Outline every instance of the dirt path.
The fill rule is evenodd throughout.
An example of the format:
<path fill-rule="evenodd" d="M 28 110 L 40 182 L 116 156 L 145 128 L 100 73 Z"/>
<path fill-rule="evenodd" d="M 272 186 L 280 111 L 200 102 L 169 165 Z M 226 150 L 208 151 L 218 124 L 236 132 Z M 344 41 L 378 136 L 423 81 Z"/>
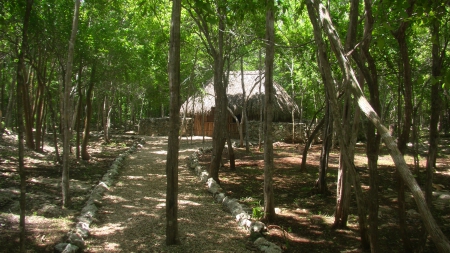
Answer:
<path fill-rule="evenodd" d="M 193 174 L 185 168 L 185 158 L 201 146 L 210 146 L 210 139 L 203 145 L 201 138 L 195 139 L 193 144 L 188 144 L 186 139 L 182 139 L 180 151 L 179 190 L 179 232 L 181 245 L 167 247 L 165 243 L 165 196 L 166 188 L 165 165 L 167 142 L 167 137 L 146 137 L 146 145 L 127 158 L 114 186 L 110 188 L 103 198 L 102 206 L 99 210 L 98 220 L 92 224 L 91 235 L 86 241 L 87 247 L 86 252 L 251 252 L 245 248 L 247 232 L 238 226 L 231 215 L 222 210 L 221 205 L 215 203 L 205 188 Z"/>

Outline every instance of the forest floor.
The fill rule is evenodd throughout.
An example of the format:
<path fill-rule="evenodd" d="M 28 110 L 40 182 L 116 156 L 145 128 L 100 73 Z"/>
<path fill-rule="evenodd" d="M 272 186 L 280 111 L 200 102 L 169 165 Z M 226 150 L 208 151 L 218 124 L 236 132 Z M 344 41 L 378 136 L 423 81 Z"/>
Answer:
<path fill-rule="evenodd" d="M 88 150 L 92 158 L 87 162 L 81 160 L 71 159 L 70 166 L 70 182 L 71 206 L 62 210 L 61 185 L 62 165 L 55 163 L 55 148 L 46 142 L 41 153 L 25 148 L 24 160 L 27 180 L 26 211 L 27 246 L 28 252 L 52 252 L 55 244 L 62 242 L 64 237 L 75 224 L 77 216 L 87 200 L 92 189 L 109 169 L 113 161 L 121 154 L 130 148 L 137 139 L 134 135 L 114 135 L 109 144 L 104 143 L 103 136 L 92 132 Z M 18 172 L 18 158 L 17 135 L 8 131 L 0 137 L 0 252 L 18 252 L 19 238 L 19 212 L 20 178 Z"/>
<path fill-rule="evenodd" d="M 333 229 L 334 215 L 336 200 L 336 186 L 339 155 L 338 149 L 332 149 L 327 178 L 329 193 L 324 195 L 314 194 L 313 188 L 318 177 L 319 160 L 321 149 L 321 144 L 313 145 L 308 154 L 306 171 L 300 171 L 303 144 L 290 144 L 278 142 L 274 144 L 274 162 L 275 166 L 274 179 L 274 186 L 275 204 L 279 211 L 276 221 L 268 225 L 270 230 L 268 240 L 276 243 L 286 252 L 361 252 L 356 205 L 356 201 L 353 192 L 348 225 L 347 229 Z M 262 216 L 264 173 L 264 153 L 252 147 L 251 153 L 246 153 L 244 148 L 236 148 L 235 152 L 236 160 L 236 170 L 231 170 L 226 162 L 220 173 L 221 186 L 228 194 L 253 208 L 254 216 Z M 379 238 L 380 252 L 404 252 L 398 227 L 397 202 L 397 183 L 394 164 L 383 144 L 379 162 Z M 448 139 L 442 138 L 439 155 L 433 180 L 434 196 L 432 213 L 434 217 L 446 236 L 450 238 L 450 147 Z M 406 202 L 407 224 L 413 248 L 417 246 L 422 224 L 418 211 L 411 193 L 407 189 L 406 194 Z M 363 191 L 367 195 L 369 179 L 364 144 L 358 142 L 356 150 L 355 163 L 361 179 Z M 420 172 L 414 176 L 422 187 L 425 180 L 426 144 L 419 149 L 420 157 Z M 424 252 L 438 252 L 434 245 L 429 239 Z M 407 154 L 405 158 L 412 171 L 414 167 L 413 156 Z M 201 159 L 202 165 L 207 165 L 210 160 L 210 154 L 205 154 Z M 222 160 L 227 161 L 227 155 L 225 154 Z"/>
<path fill-rule="evenodd" d="M 98 220 L 94 222 L 91 236 L 87 241 L 87 252 L 188 252 L 186 246 L 198 252 L 241 252 L 255 250 L 248 247 L 246 232 L 238 228 L 230 214 L 225 214 L 219 205 L 214 203 L 206 190 L 190 172 L 184 169 L 185 165 L 182 158 L 199 147 L 205 147 L 196 140 L 192 146 L 183 137 L 182 146 L 184 151 L 180 160 L 180 189 L 181 209 L 180 214 L 182 243 L 180 247 L 168 248 L 163 245 L 163 232 L 161 206 L 164 199 L 164 153 L 150 149 L 154 144 L 145 144 L 143 149 L 127 159 L 116 184 L 105 196 Z M 333 229 L 338 155 L 338 149 L 332 152 L 327 177 L 330 194 L 324 195 L 311 194 L 318 175 L 318 167 L 321 145 L 313 145 L 308 155 L 306 171 L 300 172 L 302 144 L 274 143 L 275 161 L 274 188 L 279 215 L 276 221 L 269 225 L 268 240 L 277 244 L 286 252 L 360 252 L 356 210 L 356 201 L 352 198 L 348 229 Z M 89 148 L 92 158 L 89 162 L 72 161 L 70 174 L 71 182 L 72 206 L 61 210 L 60 184 L 61 166 L 54 163 L 54 150 L 46 145 L 43 152 L 25 151 L 25 165 L 27 172 L 27 252 L 53 252 L 54 245 L 62 241 L 69 230 L 75 226 L 76 218 L 92 190 L 117 156 L 127 150 L 137 138 L 133 135 L 114 135 L 111 144 L 105 144 L 101 136 L 93 134 Z M 18 211 L 19 177 L 17 171 L 17 142 L 16 135 L 5 133 L 0 139 L 0 252 L 18 252 Z M 230 170 L 227 163 L 220 171 L 221 185 L 228 194 L 253 208 L 255 218 L 260 217 L 263 198 L 263 153 L 253 147 L 248 155 L 243 148 L 236 148 L 236 170 Z M 379 160 L 380 186 L 379 191 L 380 197 L 379 228 L 381 252 L 403 252 L 399 235 L 396 203 L 397 203 L 395 168 L 384 147 Z M 434 189 L 433 214 L 446 236 L 450 238 L 450 153 L 448 140 L 443 139 L 434 179 Z M 413 243 L 417 243 L 421 222 L 411 194 L 407 192 L 407 222 Z M 368 177 L 363 144 L 357 144 L 355 161 L 363 183 L 363 190 L 367 191 Z M 420 164 L 421 169 L 416 178 L 422 186 L 425 178 L 425 148 L 421 150 Z M 166 147 L 166 137 L 156 139 L 161 151 Z M 425 252 L 436 252 L 433 242 L 428 242 Z M 207 165 L 210 160 L 209 154 L 201 156 L 202 165 Z M 145 236 L 149 228 L 158 230 L 159 235 Z M 146 196 L 151 192 L 155 192 L 158 184 L 159 198 Z M 413 157 L 406 156 L 407 163 L 413 168 Z M 152 226 L 143 219 L 157 220 Z M 121 193 L 135 196 L 127 199 Z M 212 246 L 200 245 L 212 241 Z M 158 208 L 149 208 L 149 203 Z M 139 171 L 141 167 L 148 171 Z"/>

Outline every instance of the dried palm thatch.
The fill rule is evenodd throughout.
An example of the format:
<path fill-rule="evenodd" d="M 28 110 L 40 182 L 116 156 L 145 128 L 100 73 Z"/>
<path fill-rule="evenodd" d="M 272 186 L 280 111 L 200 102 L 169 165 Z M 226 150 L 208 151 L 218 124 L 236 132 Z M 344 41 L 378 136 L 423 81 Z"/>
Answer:
<path fill-rule="evenodd" d="M 244 71 L 244 85 L 246 96 L 248 100 L 247 105 L 247 115 L 250 120 L 259 120 L 261 111 L 261 107 L 264 102 L 264 96 L 265 92 L 264 85 L 264 75 L 262 75 L 262 80 L 260 81 L 259 71 Z M 202 92 L 199 92 L 193 96 L 189 97 L 183 104 L 180 111 L 183 116 L 186 111 L 186 116 L 191 117 L 195 115 L 208 114 L 215 105 L 213 80 L 211 80 L 204 88 Z M 292 110 L 299 111 L 298 107 L 294 101 L 280 85 L 274 82 L 274 121 L 292 121 Z M 240 71 L 230 71 L 227 91 L 228 105 L 235 115 L 241 115 L 244 102 Z"/>

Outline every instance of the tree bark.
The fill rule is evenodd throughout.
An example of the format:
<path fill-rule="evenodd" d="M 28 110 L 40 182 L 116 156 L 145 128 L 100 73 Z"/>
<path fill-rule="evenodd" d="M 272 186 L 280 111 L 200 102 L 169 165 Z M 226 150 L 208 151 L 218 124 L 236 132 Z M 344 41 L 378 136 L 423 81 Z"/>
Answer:
<path fill-rule="evenodd" d="M 84 129 L 81 147 L 81 154 L 82 160 L 89 160 L 90 158 L 89 151 L 88 153 L 87 146 L 89 141 L 90 127 L 90 120 L 92 116 L 92 93 L 95 81 L 94 82 L 95 76 L 96 64 L 94 61 L 91 71 L 90 81 L 86 93 L 86 108 L 84 125 Z"/>
<path fill-rule="evenodd" d="M 80 0 L 75 0 L 75 7 L 73 19 L 71 36 L 69 41 L 69 45 L 67 62 L 65 76 L 64 101 L 64 108 L 63 119 L 62 119 L 64 131 L 63 144 L 63 161 L 62 184 L 62 201 L 63 208 L 67 208 L 70 203 L 69 186 L 69 172 L 70 134 L 69 128 L 70 124 L 70 93 L 71 85 L 72 69 L 74 49 L 77 31 L 78 29 L 78 22 L 79 16 Z"/>
<path fill-rule="evenodd" d="M 167 184 L 166 201 L 166 244 L 169 245 L 179 244 L 178 225 L 177 217 L 178 209 L 178 167 L 179 145 L 178 137 L 180 128 L 180 108 L 181 104 L 180 91 L 180 34 L 181 12 L 181 0 L 173 0 L 172 7 L 172 19 L 170 33 L 169 62 L 169 73 L 170 99 L 170 107 L 169 124 L 170 124 L 168 140 L 168 147 L 166 167 Z"/>
<path fill-rule="evenodd" d="M 379 147 L 381 139 L 381 135 L 375 132 L 375 126 L 372 124 L 368 124 L 367 129 L 367 143 L 366 154 L 368 159 L 369 181 L 369 199 L 368 203 L 369 215 L 369 235 L 371 252 L 375 253 L 379 251 L 378 240 L 378 211 L 379 207 L 378 198 L 378 172 L 377 167 L 378 165 Z M 370 52 L 370 46 L 374 21 L 372 9 L 372 0 L 364 0 L 365 12 L 366 12 L 363 39 L 361 50 L 368 67 L 364 64 L 357 64 L 362 72 L 367 83 L 370 95 L 370 103 L 376 113 L 382 117 L 381 112 L 381 106 L 379 96 L 378 74 L 377 71 L 375 61 Z M 355 54 L 353 58 L 360 58 L 358 54 Z"/>
<path fill-rule="evenodd" d="M 26 252 L 25 243 L 26 235 L 25 237 L 26 227 L 25 219 L 26 199 L 26 176 L 24 162 L 24 138 L 23 134 L 24 130 L 23 114 L 24 108 L 21 100 L 20 99 L 26 91 L 25 84 L 26 81 L 25 76 L 25 54 L 28 47 L 28 29 L 33 2 L 33 0 L 27 0 L 23 23 L 22 38 L 22 43 L 18 54 L 17 77 L 17 90 L 16 88 L 17 96 L 17 109 L 18 133 L 18 155 L 20 183 L 20 216 L 19 220 L 20 240 L 20 244 L 19 249 L 21 253 Z"/>
<path fill-rule="evenodd" d="M 110 128 L 110 113 L 112 108 L 111 103 L 108 98 L 109 95 L 105 95 L 103 103 L 102 117 L 103 127 L 104 137 L 105 143 L 110 143 L 110 136 L 109 132 Z"/>
<path fill-rule="evenodd" d="M 221 164 L 222 155 L 226 138 L 227 131 L 226 127 L 227 119 L 227 103 L 226 85 L 223 81 L 224 59 L 224 43 L 225 19 L 226 17 L 224 5 L 217 9 L 219 18 L 218 41 L 218 49 L 212 51 L 214 60 L 214 80 L 215 102 L 214 120 L 213 141 L 213 146 L 212 157 L 209 169 L 210 176 L 218 183 L 220 183 L 219 175 L 219 171 Z"/>
<path fill-rule="evenodd" d="M 327 100 L 326 105 L 325 115 L 322 121 L 322 124 L 318 124 L 323 126 L 323 140 L 321 153 L 320 157 L 319 172 L 319 176 L 315 184 L 315 192 L 320 194 L 324 194 L 328 193 L 328 189 L 326 181 L 326 173 L 328 166 L 329 153 L 331 148 L 331 137 L 333 133 L 333 119 L 330 110 L 329 102 Z M 305 160 L 306 164 L 306 154 L 304 154 Z M 307 140 L 310 141 L 310 139 Z M 306 145 L 305 148 L 306 151 Z M 302 165 L 303 167 L 303 162 Z"/>
<path fill-rule="evenodd" d="M 320 20 L 323 25 L 323 30 L 327 35 L 331 43 L 336 50 L 335 53 L 337 59 L 345 67 L 341 70 L 350 75 L 352 80 L 351 85 L 351 91 L 361 110 L 376 128 L 380 133 L 387 147 L 400 175 L 411 192 L 417 205 L 418 209 L 426 228 L 437 248 L 441 252 L 450 252 L 450 243 L 447 237 L 445 236 L 433 217 L 427 205 L 423 194 L 404 159 L 389 131 L 381 122 L 380 118 L 364 96 L 362 91 L 355 76 L 352 68 L 348 60 L 343 51 L 343 48 L 332 23 L 328 12 L 324 6 L 319 3 L 318 6 L 318 10 L 320 14 Z M 311 7 L 315 0 L 309 0 L 307 3 L 308 7 Z M 323 41 L 316 41 L 316 43 L 323 43 Z M 318 27 L 314 27 L 316 33 Z"/>
<path fill-rule="evenodd" d="M 392 33 L 397 41 L 400 50 L 401 68 L 401 72 L 403 79 L 404 108 L 403 112 L 402 127 L 399 136 L 397 145 L 401 153 L 404 155 L 409 141 L 411 129 L 413 108 L 412 101 L 412 72 L 408 48 L 406 32 L 410 23 L 407 21 L 402 21 L 398 29 Z M 398 189 L 398 209 L 400 233 L 403 242 L 404 250 L 407 252 L 413 252 L 413 247 L 409 238 L 409 234 L 407 230 L 405 206 L 405 188 L 402 177 L 397 173 Z M 410 5 L 406 10 L 408 17 L 411 17 L 414 6 L 414 0 L 408 1 Z"/>
<path fill-rule="evenodd" d="M 232 144 L 230 134 L 228 131 L 227 141 L 228 151 L 229 156 L 230 170 L 234 170 L 236 169 L 235 162 L 235 155 Z"/>
<path fill-rule="evenodd" d="M 308 151 L 311 145 L 311 144 L 320 130 L 324 125 L 325 121 L 325 117 L 323 118 L 322 118 L 320 122 L 316 125 L 314 130 L 313 131 L 309 136 L 306 143 L 302 153 L 301 171 L 306 171 L 306 163 Z"/>
<path fill-rule="evenodd" d="M 274 56 L 274 42 L 275 38 L 274 25 L 274 0 L 266 0 L 267 7 L 266 12 L 266 48 L 265 71 L 265 80 L 264 84 L 265 90 L 265 108 L 264 131 L 264 219 L 270 222 L 274 221 L 276 217 L 275 210 L 275 203 L 273 189 L 273 169 L 274 171 L 272 128 L 274 95 L 273 80 Z"/>

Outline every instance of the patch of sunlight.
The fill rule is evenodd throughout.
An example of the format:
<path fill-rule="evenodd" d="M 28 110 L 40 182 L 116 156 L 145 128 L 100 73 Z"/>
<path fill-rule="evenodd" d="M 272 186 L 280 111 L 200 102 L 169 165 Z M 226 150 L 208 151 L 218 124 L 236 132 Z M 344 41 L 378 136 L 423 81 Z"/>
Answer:
<path fill-rule="evenodd" d="M 202 205 L 198 203 L 193 201 L 185 200 L 180 200 L 178 201 L 179 205 L 184 206 L 182 205 L 187 206 L 198 206 Z"/>
<path fill-rule="evenodd" d="M 446 170 L 444 171 L 435 171 L 436 174 L 442 174 L 440 175 L 450 176 L 450 171 Z"/>
<path fill-rule="evenodd" d="M 165 208 L 166 204 L 165 201 L 164 203 L 160 203 L 156 205 L 156 208 Z"/>
<path fill-rule="evenodd" d="M 148 175 L 147 173 L 147 176 L 152 177 L 158 177 L 156 178 L 162 177 L 166 177 L 166 175 L 164 174 L 153 174 L 149 173 Z"/>
<path fill-rule="evenodd" d="M 165 199 L 160 198 L 148 197 L 144 197 L 145 200 L 148 200 L 161 202 L 165 202 Z"/>
<path fill-rule="evenodd" d="M 114 202 L 115 203 L 129 201 L 126 199 L 118 196 L 112 195 L 106 195 L 104 198 L 108 199 Z"/>
<path fill-rule="evenodd" d="M 163 150 L 160 150 L 156 151 L 151 151 L 150 153 L 154 154 L 163 155 L 167 155 L 167 151 Z"/>
<path fill-rule="evenodd" d="M 119 231 L 122 231 L 126 228 L 119 223 L 108 223 L 104 225 L 104 226 L 96 228 L 96 230 L 95 235 L 98 236 L 109 235 Z"/>
<path fill-rule="evenodd" d="M 144 179 L 144 177 L 142 176 L 125 176 L 125 178 L 130 179 Z"/>
<path fill-rule="evenodd" d="M 107 251 L 119 251 L 120 245 L 121 244 L 108 242 L 104 244 L 104 250 Z"/>
<path fill-rule="evenodd" d="M 122 205 L 122 207 L 132 209 L 141 209 L 141 207 L 139 207 L 131 205 Z"/>

